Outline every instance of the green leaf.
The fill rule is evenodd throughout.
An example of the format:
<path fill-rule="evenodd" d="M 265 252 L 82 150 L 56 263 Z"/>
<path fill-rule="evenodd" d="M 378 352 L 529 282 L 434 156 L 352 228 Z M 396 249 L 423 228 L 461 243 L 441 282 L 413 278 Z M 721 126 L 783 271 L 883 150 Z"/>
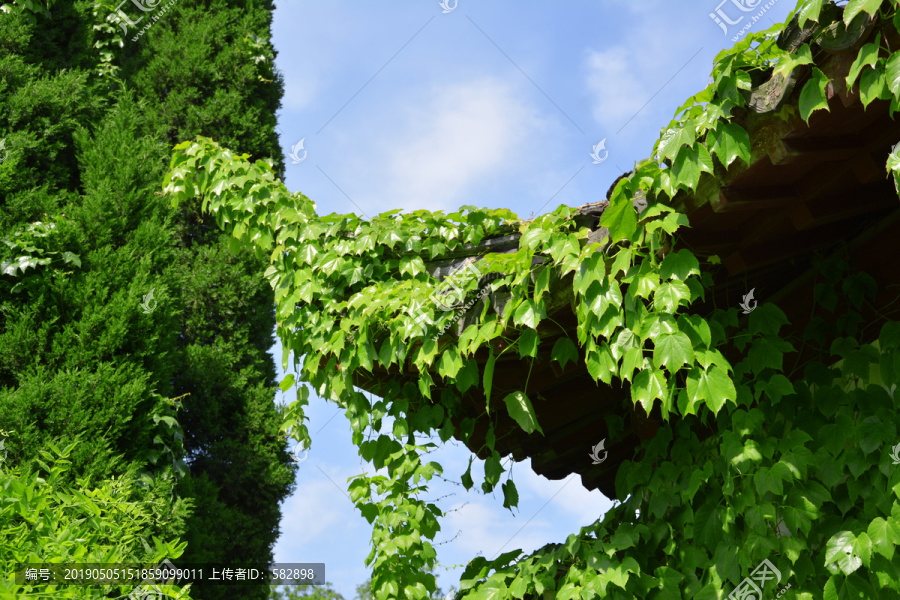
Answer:
<path fill-rule="evenodd" d="M 469 464 L 466 472 L 461 476 L 461 482 L 467 491 L 473 488 L 474 483 L 471 476 L 471 472 L 473 461 L 473 457 L 469 456 Z"/>
<path fill-rule="evenodd" d="M 467 600 L 506 600 L 508 594 L 508 590 L 504 582 L 501 580 L 491 578 L 479 587 L 478 591 L 474 594 L 467 595 Z"/>
<path fill-rule="evenodd" d="M 455 347 L 449 347 L 442 354 L 438 364 L 438 373 L 443 377 L 455 378 L 462 365 L 462 361 L 458 351 Z"/>
<path fill-rule="evenodd" d="M 518 505 L 519 498 L 515 484 L 511 479 L 509 479 L 501 485 L 504 497 L 503 507 L 509 509 Z"/>
<path fill-rule="evenodd" d="M 664 259 L 660 266 L 660 277 L 663 279 L 674 279 L 683 281 L 692 274 L 699 274 L 699 263 L 696 257 L 688 249 L 683 249 L 676 252 L 669 253 Z"/>
<path fill-rule="evenodd" d="M 413 276 L 426 271 L 425 265 L 422 259 L 417 256 L 412 257 L 402 257 L 400 260 L 400 274 L 408 273 Z"/>
<path fill-rule="evenodd" d="M 805 27 L 806 22 L 810 20 L 818 22 L 821 8 L 824 0 L 804 0 L 803 4 L 798 13 L 798 25 L 801 29 Z"/>
<path fill-rule="evenodd" d="M 682 301 L 689 300 L 691 296 L 690 290 L 687 285 L 680 281 L 672 281 L 664 283 L 658 288 L 654 294 L 654 306 L 657 311 L 665 313 L 674 313 Z"/>
<path fill-rule="evenodd" d="M 877 62 L 879 49 L 878 45 L 880 38 L 880 33 L 874 43 L 869 43 L 864 45 L 860 50 L 857 57 L 853 63 L 846 78 L 847 88 L 852 88 L 863 68 L 867 66 L 874 68 Z"/>
<path fill-rule="evenodd" d="M 882 555 L 892 561 L 895 551 L 895 546 L 900 545 L 900 526 L 892 519 L 885 519 L 881 517 L 876 517 L 870 524 L 867 530 L 867 534 L 873 545 L 874 552 Z"/>
<path fill-rule="evenodd" d="M 600 221 L 601 226 L 608 228 L 610 237 L 613 242 L 630 238 L 637 228 L 637 215 L 632 201 L 622 198 L 617 201 L 611 202 L 610 206 L 603 212 Z"/>
<path fill-rule="evenodd" d="M 295 378 L 293 374 L 288 374 L 282 381 L 279 386 L 282 392 L 287 392 L 294 383 Z"/>
<path fill-rule="evenodd" d="M 495 451 L 493 451 L 491 456 L 486 459 L 484 468 L 485 476 L 485 481 L 491 489 L 497 484 L 504 470 L 501 464 L 501 456 Z"/>
<path fill-rule="evenodd" d="M 848 576 L 844 576 L 837 574 L 832 575 L 826 583 L 823 596 L 824 600 L 852 600 L 873 599 L 877 597 L 871 585 L 857 574 L 853 573 Z"/>
<path fill-rule="evenodd" d="M 704 370 L 695 367 L 689 374 L 687 381 L 687 390 L 689 399 L 696 404 L 703 400 L 715 415 L 720 410 L 727 400 L 737 401 L 737 393 L 733 383 L 725 371 L 716 365 Z"/>
<path fill-rule="evenodd" d="M 543 308 L 529 298 L 524 301 L 515 311 L 513 320 L 516 325 L 522 325 L 534 329 L 540 321 L 543 316 Z"/>
<path fill-rule="evenodd" d="M 687 335 L 682 332 L 676 332 L 660 336 L 654 340 L 653 363 L 657 368 L 664 367 L 670 372 L 674 372 L 678 370 L 685 364 L 692 364 L 694 359 L 693 347 L 690 340 Z"/>
<path fill-rule="evenodd" d="M 680 148 L 672 164 L 672 186 L 681 186 L 691 190 L 695 189 L 699 181 L 701 170 L 701 164 L 698 150 L 692 147 L 687 146 Z M 709 158 L 708 151 L 705 157 Z"/>
<path fill-rule="evenodd" d="M 878 9 L 882 3 L 882 0 L 850 0 L 844 9 L 843 18 L 845 25 L 849 25 L 856 15 L 863 11 L 874 17 Z"/>
<path fill-rule="evenodd" d="M 856 539 L 852 532 L 848 531 L 839 531 L 833 535 L 826 543 L 826 552 L 825 561 L 826 565 L 833 562 L 843 573 L 848 574 L 852 573 L 862 566 L 862 559 L 854 553 Z"/>
<path fill-rule="evenodd" d="M 885 71 L 888 88 L 894 96 L 900 96 L 900 53 L 893 53 L 886 63 Z"/>
<path fill-rule="evenodd" d="M 825 92 L 826 87 L 829 83 L 829 79 L 822 71 L 815 67 L 813 67 L 812 75 L 802 89 L 799 100 L 799 106 L 800 114 L 804 121 L 808 124 L 810 115 L 816 110 L 825 108 L 824 109 L 828 110 L 828 103 Z"/>
<path fill-rule="evenodd" d="M 486 412 L 489 413 L 489 409 L 492 387 L 493 377 L 496 360 L 496 357 L 493 352 L 493 348 L 489 348 L 489 356 L 485 366 L 483 381 L 484 383 L 484 390 L 486 401 Z"/>
<path fill-rule="evenodd" d="M 740 158 L 749 165 L 751 158 L 751 148 L 749 134 L 745 129 L 736 123 L 724 122 L 719 125 L 715 131 L 715 137 L 710 152 L 718 157 L 724 166 L 728 167 L 736 158 Z"/>
<path fill-rule="evenodd" d="M 473 357 L 465 361 L 464 367 L 460 370 L 456 376 L 456 383 L 457 387 L 461 393 L 466 392 L 469 388 L 478 383 L 478 376 L 479 374 L 477 362 Z"/>
<path fill-rule="evenodd" d="M 535 412 L 531 402 L 525 393 L 517 391 L 507 395 L 504 399 L 508 411 L 510 415 L 526 433 L 531 433 L 536 430 L 543 434 L 543 432 L 537 421 Z"/>
<path fill-rule="evenodd" d="M 864 108 L 877 99 L 886 99 L 890 93 L 886 81 L 885 68 L 883 60 L 879 60 L 873 69 L 867 69 L 863 71 L 860 77 L 859 86 L 860 97 Z"/>
<path fill-rule="evenodd" d="M 773 72 L 773 77 L 780 75 L 786 79 L 788 78 L 790 74 L 797 66 L 801 65 L 814 63 L 809 44 L 804 44 L 797 49 L 793 53 L 784 55 L 780 58 L 778 64 Z"/>
<path fill-rule="evenodd" d="M 529 357 L 536 357 L 540 340 L 537 332 L 533 329 L 525 329 L 521 331 L 518 340 L 518 348 L 520 358 Z"/>
<path fill-rule="evenodd" d="M 572 362 L 577 364 L 578 356 L 578 351 L 576 346 L 572 340 L 567 337 L 560 337 L 554 344 L 551 354 L 551 360 L 559 361 L 561 369 L 565 369 L 567 362 Z"/>
<path fill-rule="evenodd" d="M 688 120 L 683 126 L 668 129 L 662 136 L 658 145 L 657 151 L 661 158 L 668 158 L 673 160 L 682 146 L 690 146 L 694 144 L 695 138 L 693 121 Z"/>
<path fill-rule="evenodd" d="M 655 370 L 643 370 L 638 373 L 631 388 L 632 399 L 635 404 L 640 403 L 644 408 L 645 412 L 649 415 L 651 411 L 654 401 L 657 398 L 662 400 L 666 397 L 667 387 L 665 375 L 663 371 L 657 369 Z"/>

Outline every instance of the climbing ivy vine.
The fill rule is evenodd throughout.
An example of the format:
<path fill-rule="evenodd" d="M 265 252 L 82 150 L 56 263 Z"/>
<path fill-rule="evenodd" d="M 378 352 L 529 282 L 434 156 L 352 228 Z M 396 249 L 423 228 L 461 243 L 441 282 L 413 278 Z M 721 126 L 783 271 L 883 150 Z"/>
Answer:
<path fill-rule="evenodd" d="M 770 73 L 785 77 L 806 68 L 797 110 L 804 120 L 827 106 L 828 77 L 816 67 L 809 40 L 787 50 L 775 40 L 782 26 L 752 35 L 716 57 L 711 85 L 685 102 L 645 159 L 617 184 L 601 221 L 610 236 L 598 242 L 566 206 L 527 221 L 509 211 L 462 207 L 457 213 L 389 211 L 367 220 L 351 215 L 318 215 L 311 200 L 278 182 L 269 159 L 251 163 L 205 137 L 178 145 L 164 187 L 175 205 L 196 198 L 232 238 L 233 249 L 250 248 L 271 260 L 266 276 L 274 288 L 285 366 L 293 350 L 300 381 L 289 375 L 280 387 L 300 385 L 282 426 L 298 441 L 310 444 L 304 412 L 310 389 L 346 409 L 361 456 L 387 475 L 357 476 L 350 484 L 351 497 L 372 527 L 372 589 L 377 598 L 425 598 L 434 590 L 435 536 L 440 528 L 441 509 L 420 499 L 440 465 L 424 461 L 433 444 L 416 441 L 436 432 L 444 443 L 456 434 L 469 441 L 476 421 L 461 412 L 461 395 L 474 388 L 483 390 L 488 424 L 483 492 L 502 486 L 505 507 L 515 506 L 519 495 L 497 452 L 493 418 L 505 410 L 525 433 L 542 432 L 526 388 L 498 398 L 493 389 L 493 368 L 499 356 L 512 352 L 527 365 L 543 342 L 535 330 L 548 316 L 555 292 L 570 290 L 578 323 L 575 339 L 557 340 L 550 355 L 561 364 L 583 357 L 590 376 L 604 384 L 629 382 L 632 404 L 660 414 L 665 425 L 616 471 L 616 496 L 624 500 L 595 523 L 528 556 L 514 550 L 491 561 L 475 557 L 462 576 L 460 596 L 477 600 L 506 598 L 723 599 L 765 559 L 780 571 L 780 583 L 796 598 L 894 598 L 900 591 L 900 468 L 893 468 L 889 450 L 898 433 L 896 387 L 900 380 L 900 324 L 889 320 L 876 332 L 865 328 L 860 314 L 875 298 L 875 281 L 861 273 L 850 274 L 841 256 L 823 261 L 814 299 L 834 318 L 813 320 L 800 340 L 781 334 L 788 319 L 775 305 L 763 304 L 740 322 L 735 308 L 697 315 L 690 308 L 712 285 L 704 265 L 689 249 L 670 250 L 688 218 L 676 210 L 678 195 L 696 191 L 702 172 L 718 177 L 736 161 L 751 162 L 755 149 L 746 130 L 731 119 L 756 81 Z M 863 104 L 889 98 L 892 114 L 900 105 L 900 60 L 884 39 L 897 33 L 897 0 L 851 0 L 838 14 L 846 25 L 864 13 L 876 17 L 874 41 L 861 47 L 844 83 L 858 87 Z M 425 262 L 462 254 L 487 238 L 518 233 L 518 250 L 477 257 L 479 272 L 495 274 L 488 294 L 460 336 L 447 327 L 455 315 L 434 305 L 438 281 Z M 816 26 L 836 7 L 821 0 L 802 0 L 794 11 L 799 31 Z M 376 381 L 379 397 L 371 402 L 354 387 L 354 374 Z M 458 283 L 471 299 L 481 282 L 472 277 Z M 802 344 L 814 359 L 788 367 Z M 895 150 L 885 166 L 898 179 L 900 156 Z M 641 193 L 649 203 L 638 213 L 631 200 Z M 471 463 L 461 482 L 472 488 Z M 474 359 L 478 350 L 489 355 L 484 366 Z M 712 433 L 701 440 L 696 433 L 702 426 Z"/>

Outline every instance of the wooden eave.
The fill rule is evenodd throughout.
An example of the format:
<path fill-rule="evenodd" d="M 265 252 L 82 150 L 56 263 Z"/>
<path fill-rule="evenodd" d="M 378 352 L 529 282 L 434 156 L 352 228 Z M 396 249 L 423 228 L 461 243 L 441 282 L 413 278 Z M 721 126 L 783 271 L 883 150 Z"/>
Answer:
<path fill-rule="evenodd" d="M 879 283 L 878 314 L 869 309 L 864 316 L 874 325 L 886 318 L 898 318 L 900 273 L 896 257 L 900 251 L 900 200 L 884 166 L 892 146 L 900 140 L 900 124 L 889 116 L 890 102 L 877 99 L 864 110 L 856 89 L 848 90 L 843 83 L 860 46 L 875 37 L 875 27 L 866 22 L 852 44 L 827 51 L 813 44 L 815 65 L 833 80 L 826 90 L 829 111 L 815 111 L 807 124 L 799 117 L 798 98 L 812 66 L 799 67 L 793 75 L 794 85 L 780 98 L 771 93 L 772 81 L 757 86 L 751 100 L 758 111 L 737 109 L 733 120 L 750 132 L 751 162 L 736 160 L 727 170 L 718 165 L 715 175 L 703 174 L 695 193 L 678 195 L 673 203 L 688 215 L 691 227 L 680 231 L 674 248 L 690 248 L 698 257 L 720 256 L 721 266 L 703 265 L 712 274 L 715 286 L 705 299 L 694 303 L 691 311 L 706 315 L 715 308 L 736 306 L 752 287 L 759 302 L 774 301 L 790 318 L 789 334 L 800 335 L 818 309 L 813 306 L 811 287 L 816 278 L 809 262 L 814 256 L 846 246 L 853 269 L 868 271 Z M 628 386 L 599 384 L 588 374 L 583 358 L 563 369 L 550 361 L 550 352 L 557 337 L 577 338 L 570 274 L 552 285 L 554 302 L 538 329 L 542 343 L 532 364 L 510 352 L 496 362 L 490 415 L 495 424 L 496 450 L 519 461 L 530 458 L 533 471 L 556 481 L 577 472 L 584 486 L 614 499 L 616 469 L 625 460 L 635 460 L 640 441 L 654 436 L 661 422 L 656 410 L 649 416 L 632 404 Z M 458 440 L 463 438 L 458 424 L 466 417 L 476 417 L 476 428 L 466 445 L 481 458 L 487 458 L 484 442 L 487 429 L 486 400 L 478 385 L 463 394 L 463 413 L 453 416 Z M 543 433 L 524 434 L 500 406 L 504 395 L 519 389 L 532 399 Z M 517 234 L 466 248 L 429 266 L 440 279 L 459 267 L 465 257 L 518 248 Z M 372 374 L 357 373 L 355 385 L 379 395 L 387 382 L 417 382 L 416 369 L 386 371 L 378 365 Z M 597 220 L 606 203 L 582 206 L 581 217 L 594 231 L 591 242 L 603 239 Z M 605 438 L 608 458 L 596 466 L 589 455 L 592 447 Z M 457 337 L 479 311 L 478 304 L 446 337 Z M 890 47 L 900 46 L 900 35 L 888 24 Z M 488 359 L 488 348 L 481 348 L 474 357 L 483 366 Z M 713 432 L 697 425 L 695 431 L 701 439 Z M 431 393 L 435 401 L 441 397 L 440 387 Z M 786 105 L 794 107 L 793 115 L 781 109 Z M 802 365 L 803 353 L 791 357 Z M 791 35 L 811 36 L 795 29 Z M 495 352 L 503 349 L 495 340 Z"/>

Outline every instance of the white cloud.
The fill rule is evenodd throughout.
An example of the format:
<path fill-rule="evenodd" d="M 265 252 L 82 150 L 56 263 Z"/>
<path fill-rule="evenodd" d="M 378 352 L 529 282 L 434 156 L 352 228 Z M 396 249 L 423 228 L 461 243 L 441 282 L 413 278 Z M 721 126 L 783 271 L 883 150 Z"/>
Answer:
<path fill-rule="evenodd" d="M 377 203 L 388 202 L 391 208 L 420 208 L 453 210 L 468 202 L 464 195 L 471 187 L 506 175 L 520 167 L 519 159 L 534 151 L 536 137 L 544 125 L 533 108 L 522 103 L 522 94 L 508 83 L 489 76 L 475 80 L 435 87 L 420 107 L 406 110 L 400 135 L 386 136 L 381 149 L 383 173 L 386 179 L 383 188 L 377 191 Z"/>
<path fill-rule="evenodd" d="M 281 538 L 277 549 L 301 548 L 313 546 L 329 539 L 345 528 L 349 517 L 358 517 L 357 511 L 348 499 L 312 466 L 307 462 L 300 467 L 301 471 L 298 475 L 298 492 L 289 497 L 282 506 Z M 291 562 L 290 556 L 276 556 L 277 562 Z"/>
<path fill-rule="evenodd" d="M 602 51 L 590 50 L 586 61 L 589 72 L 587 78 L 587 86 L 595 97 L 592 110 L 595 120 L 613 133 L 621 128 L 636 112 L 636 103 L 643 103 L 651 95 L 642 77 L 639 76 L 631 54 L 622 46 Z"/>

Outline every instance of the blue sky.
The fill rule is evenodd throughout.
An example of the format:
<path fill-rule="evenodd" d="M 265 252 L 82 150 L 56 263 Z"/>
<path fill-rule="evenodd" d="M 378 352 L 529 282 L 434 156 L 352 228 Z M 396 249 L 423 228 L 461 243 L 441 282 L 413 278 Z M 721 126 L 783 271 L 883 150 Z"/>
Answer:
<path fill-rule="evenodd" d="M 748 24 L 754 32 L 784 21 L 795 0 L 689 0 L 572 0 L 566 3 L 456 0 L 366 2 L 279 0 L 274 16 L 273 41 L 286 90 L 278 120 L 280 139 L 287 163 L 286 186 L 313 199 L 320 214 L 351 212 L 369 217 L 394 208 L 453 211 L 463 204 L 509 209 L 526 219 L 563 205 L 576 206 L 601 200 L 614 179 L 650 154 L 654 142 L 685 99 L 708 85 L 713 59 Z M 554 482 L 532 473 L 528 459 L 512 467 L 521 502 L 514 515 L 502 507 L 502 492 L 486 497 L 480 491 L 481 463 L 472 468 L 476 486 L 468 493 L 458 483 L 471 453 L 453 440 L 431 456 L 444 466 L 447 481 L 435 480 L 427 496 L 447 513 L 437 538 L 439 585 L 446 591 L 457 583 L 465 563 L 480 553 L 489 558 L 518 547 L 527 552 L 557 541 L 600 518 L 612 503 L 597 491 L 586 492 L 577 476 Z M 347 498 L 347 478 L 373 468 L 362 462 L 352 443 L 349 422 L 335 405 L 313 396 L 307 413 L 313 445 L 297 473 L 297 490 L 282 506 L 281 536 L 275 548 L 276 562 L 325 562 L 327 578 L 347 600 L 369 573 L 363 562 L 370 549 L 370 527 Z M 724 32 L 709 15 L 718 11 L 735 23 Z M 596 165 L 590 154 L 602 140 L 601 161 Z M 278 396 L 278 402 L 295 400 L 295 389 Z M 272 349 L 280 370 L 281 344 Z"/>

